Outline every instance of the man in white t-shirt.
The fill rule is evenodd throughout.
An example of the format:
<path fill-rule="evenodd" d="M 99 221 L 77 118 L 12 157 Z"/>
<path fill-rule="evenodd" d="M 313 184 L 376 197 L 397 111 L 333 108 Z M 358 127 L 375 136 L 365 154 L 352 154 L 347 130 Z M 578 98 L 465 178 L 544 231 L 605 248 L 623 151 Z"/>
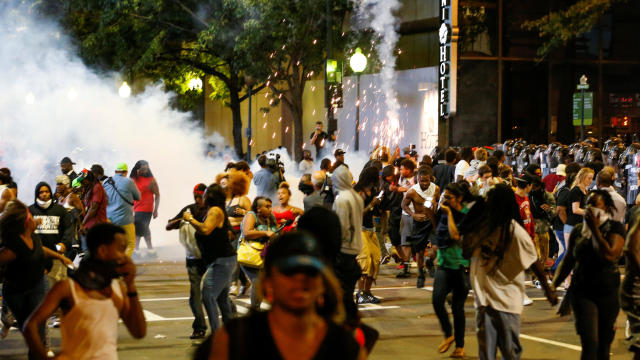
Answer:
<path fill-rule="evenodd" d="M 464 175 L 466 171 L 469 167 L 470 163 L 474 156 L 472 148 L 468 147 L 464 147 L 461 151 L 460 155 L 461 159 L 457 164 L 455 169 L 454 178 L 455 182 L 459 181 L 464 179 Z"/>
<path fill-rule="evenodd" d="M 520 320 L 525 294 L 524 271 L 530 267 L 539 278 L 544 279 L 542 264 L 538 262 L 538 258 L 535 246 L 529 235 L 522 225 L 519 216 L 519 209 L 512 190 L 507 185 L 499 184 L 489 191 L 486 205 L 478 222 L 479 226 L 464 235 L 464 248 L 472 250 L 470 280 L 475 296 L 477 332 L 480 360 L 495 360 L 497 348 L 499 348 L 503 359 L 520 359 L 522 348 L 519 342 Z M 557 297 L 544 281 L 543 288 L 548 299 L 554 306 L 557 301 Z M 494 228 L 488 228 L 488 219 L 493 219 L 495 224 L 501 224 Z M 511 229 L 506 232 L 501 231 L 507 226 Z M 508 244 L 505 250 L 501 250 L 504 244 Z M 505 206 L 512 211 L 504 211 Z"/>

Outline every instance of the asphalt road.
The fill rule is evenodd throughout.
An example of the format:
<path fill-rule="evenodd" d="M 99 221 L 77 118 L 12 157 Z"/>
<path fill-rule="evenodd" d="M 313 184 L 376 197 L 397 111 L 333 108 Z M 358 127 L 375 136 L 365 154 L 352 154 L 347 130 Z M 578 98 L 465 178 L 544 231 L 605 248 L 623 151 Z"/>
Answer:
<path fill-rule="evenodd" d="M 190 340 L 192 316 L 188 304 L 189 285 L 183 261 L 165 261 L 139 265 L 137 284 L 148 324 L 147 337 L 141 340 L 131 338 L 122 324 L 119 327 L 118 354 L 121 360 L 135 359 L 172 360 L 190 359 L 199 342 Z M 378 330 L 381 335 L 369 359 L 384 359 L 403 360 L 433 358 L 447 358 L 449 354 L 439 354 L 436 349 L 443 337 L 431 303 L 431 289 L 432 279 L 428 278 L 425 287 L 421 289 L 415 288 L 415 277 L 408 279 L 396 279 L 394 265 L 385 265 L 373 291 L 374 295 L 382 298 L 382 304 L 361 306 L 364 321 Z M 529 286 L 526 293 L 535 301 L 533 305 L 526 307 L 522 316 L 521 341 L 524 350 L 523 359 L 579 359 L 580 345 L 571 316 L 557 317 L 555 311 L 544 299 L 541 291 Z M 12 328 L 8 337 L 0 342 L 0 359 L 26 359 L 26 348 L 19 332 Z M 477 343 L 475 335 L 475 313 L 471 294 L 465 306 L 466 324 L 465 350 L 469 359 L 477 358 Z M 613 359 L 629 359 L 631 354 L 625 351 L 624 332 L 625 317 L 620 313 L 617 323 L 618 328 L 612 349 Z M 240 312 L 246 311 L 250 299 L 246 296 L 235 300 Z M 51 329 L 51 336 L 54 349 L 59 348 L 60 334 L 58 329 Z"/>

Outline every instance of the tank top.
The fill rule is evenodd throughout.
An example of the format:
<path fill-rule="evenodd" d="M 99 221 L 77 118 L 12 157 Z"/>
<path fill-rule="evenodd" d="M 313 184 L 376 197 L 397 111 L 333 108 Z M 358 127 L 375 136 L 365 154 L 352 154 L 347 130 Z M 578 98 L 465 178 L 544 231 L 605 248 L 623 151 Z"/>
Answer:
<path fill-rule="evenodd" d="M 141 195 L 140 200 L 134 201 L 134 212 L 153 212 L 154 208 L 154 198 L 153 193 L 150 188 L 150 184 L 155 179 L 152 177 L 147 177 L 139 176 L 133 179 Z"/>
<path fill-rule="evenodd" d="M 119 312 L 114 303 L 114 298 L 122 304 L 123 298 L 120 286 L 117 279 L 112 280 L 111 287 L 113 293 L 111 298 L 103 299 L 91 299 L 80 286 L 72 279 L 68 280 L 74 302 L 74 306 L 62 319 L 60 327 L 62 338 L 61 353 L 58 359 L 65 360 L 81 360 L 85 359 L 98 360 L 117 360 L 117 344 Z"/>
<path fill-rule="evenodd" d="M 253 360 L 257 359 L 272 360 L 279 360 L 283 359 L 272 335 L 268 321 L 267 312 L 253 312 L 244 317 L 234 319 L 225 325 L 229 336 L 229 354 L 234 354 L 233 358 L 237 360 Z M 353 360 L 357 359 L 360 348 L 353 336 L 341 326 L 329 322 L 324 338 L 312 359 Z"/>
<path fill-rule="evenodd" d="M 228 203 L 225 208 L 225 210 L 227 217 L 243 217 L 242 215 L 238 215 L 234 212 L 239 208 L 242 208 L 239 204 L 239 199 L 237 204 L 233 205 L 231 205 L 235 198 L 240 199 L 237 197 L 233 197 Z"/>
<path fill-rule="evenodd" d="M 201 253 L 201 257 L 207 266 L 211 264 L 219 258 L 227 257 L 235 255 L 236 251 L 230 243 L 228 232 L 230 227 L 226 213 L 222 227 L 214 229 L 209 235 L 202 234 L 196 232 L 195 237 Z"/>
<path fill-rule="evenodd" d="M 290 220 L 295 221 L 295 220 L 297 216 L 292 212 L 293 211 L 289 208 L 282 212 L 276 212 L 274 209 L 273 213 L 279 228 L 281 226 L 288 220 Z M 283 228 L 281 232 L 284 233 L 290 231 L 294 228 L 295 224 L 296 223 L 293 223 Z"/>
<path fill-rule="evenodd" d="M 432 200 L 435 195 L 436 187 L 435 183 L 431 182 L 428 188 L 427 189 L 423 191 L 418 183 L 412 186 L 411 189 L 412 189 L 421 197 L 426 201 L 432 201 Z M 415 210 L 413 204 L 413 202 L 409 203 L 409 207 L 412 211 L 413 213 Z M 404 216 L 405 215 L 409 215 L 407 213 L 403 211 Z"/>

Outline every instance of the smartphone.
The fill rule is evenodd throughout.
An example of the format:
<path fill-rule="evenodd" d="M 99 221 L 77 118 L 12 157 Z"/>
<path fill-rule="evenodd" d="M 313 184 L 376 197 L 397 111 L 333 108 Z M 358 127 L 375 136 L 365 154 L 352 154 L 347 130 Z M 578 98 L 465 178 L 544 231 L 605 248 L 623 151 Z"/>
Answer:
<path fill-rule="evenodd" d="M 381 200 L 384 194 L 384 190 L 381 190 L 377 197 L 380 201 Z"/>

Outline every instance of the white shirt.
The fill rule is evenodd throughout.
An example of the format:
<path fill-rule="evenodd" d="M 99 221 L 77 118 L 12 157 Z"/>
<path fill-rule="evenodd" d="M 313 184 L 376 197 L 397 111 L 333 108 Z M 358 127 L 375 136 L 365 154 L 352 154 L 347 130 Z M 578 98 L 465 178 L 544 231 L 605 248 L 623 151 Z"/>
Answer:
<path fill-rule="evenodd" d="M 301 174 L 311 174 L 313 171 L 313 162 L 309 160 L 305 160 L 303 159 L 299 164 L 299 170 Z"/>
<path fill-rule="evenodd" d="M 456 166 L 455 168 L 454 177 L 454 182 L 458 180 L 458 176 L 464 176 L 465 173 L 468 167 L 470 166 L 469 163 L 464 160 L 460 160 Z"/>
<path fill-rule="evenodd" d="M 517 314 L 521 314 L 525 292 L 525 282 L 524 270 L 530 267 L 537 259 L 537 254 L 535 246 L 526 230 L 515 221 L 512 221 L 513 236 L 509 248 L 505 253 L 499 267 L 492 272 L 495 259 L 485 265 L 480 256 L 480 249 L 476 249 L 471 259 L 471 267 L 470 278 L 475 297 L 475 307 L 488 306 L 499 311 Z"/>
<path fill-rule="evenodd" d="M 613 215 L 613 220 L 617 221 L 624 224 L 625 213 L 626 209 L 626 203 L 625 199 L 612 188 L 610 187 L 600 189 L 608 192 L 612 198 L 614 204 Z"/>

